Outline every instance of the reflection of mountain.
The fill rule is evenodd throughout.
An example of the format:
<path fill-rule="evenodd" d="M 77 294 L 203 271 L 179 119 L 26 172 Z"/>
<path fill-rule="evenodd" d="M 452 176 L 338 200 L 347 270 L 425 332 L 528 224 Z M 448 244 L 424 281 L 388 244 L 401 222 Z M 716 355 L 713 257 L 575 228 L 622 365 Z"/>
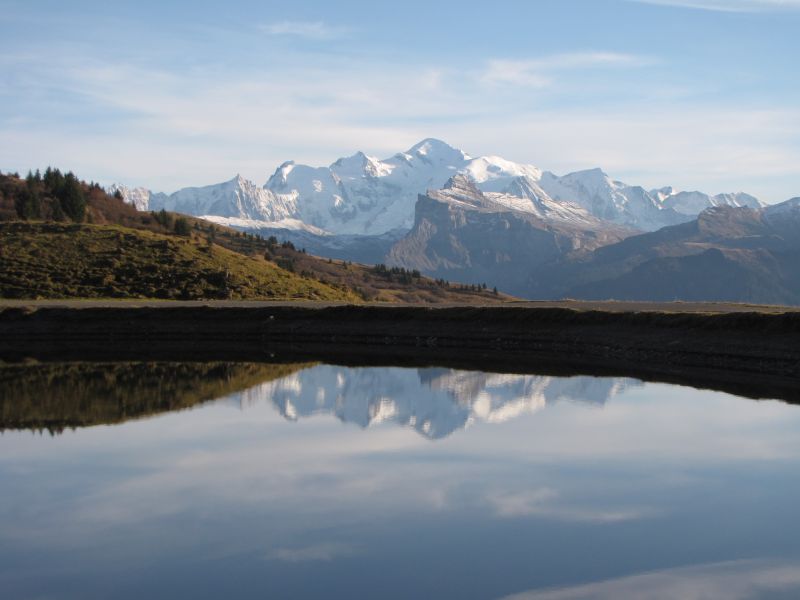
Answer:
<path fill-rule="evenodd" d="M 262 382 L 285 376 L 308 365 L 282 365 L 216 362 L 212 363 L 69 363 L 6 365 L 0 368 L 0 431 L 7 429 L 33 429 L 57 432 L 69 427 L 81 427 L 124 422 L 128 420 L 187 408 L 243 390 Z"/>
<path fill-rule="evenodd" d="M 243 402 L 248 405 L 270 400 L 286 418 L 293 420 L 316 414 L 331 413 L 343 421 L 365 427 L 385 421 L 410 426 L 430 439 L 442 438 L 476 421 L 497 422 L 505 421 L 526 413 L 531 413 L 560 400 L 567 399 L 601 405 L 628 386 L 636 384 L 635 380 L 585 377 L 564 378 L 543 376 L 495 374 L 447 369 L 349 368 L 324 365 L 306 369 L 279 380 L 259 385 L 243 393 Z"/>

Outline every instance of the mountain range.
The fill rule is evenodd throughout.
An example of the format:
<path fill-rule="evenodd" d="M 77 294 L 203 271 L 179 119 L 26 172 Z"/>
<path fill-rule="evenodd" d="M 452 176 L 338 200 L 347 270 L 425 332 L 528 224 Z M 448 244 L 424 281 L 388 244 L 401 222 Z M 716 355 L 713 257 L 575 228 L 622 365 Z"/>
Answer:
<path fill-rule="evenodd" d="M 558 176 L 532 165 L 513 162 L 497 156 L 473 157 L 439 140 L 427 139 L 383 161 L 360 152 L 337 160 L 328 167 L 313 167 L 289 161 L 280 165 L 261 188 L 238 175 L 229 181 L 210 186 L 182 189 L 169 195 L 117 185 L 112 186 L 111 192 L 118 190 L 141 210 L 166 210 L 204 217 L 222 224 L 246 228 L 303 230 L 322 235 L 380 235 L 393 230 L 412 228 L 417 196 L 431 189 L 440 189 L 456 174 L 465 174 L 485 193 L 499 193 L 517 200 L 513 208 L 540 214 L 549 212 L 562 215 L 577 206 L 597 218 L 634 229 L 650 231 L 689 220 L 706 208 L 721 205 L 760 207 L 762 203 L 748 194 L 724 194 L 713 196 L 699 192 L 679 192 L 669 187 L 650 191 L 613 180 L 599 168 Z"/>
<path fill-rule="evenodd" d="M 179 211 L 261 235 L 279 235 L 317 255 L 366 263 L 386 263 L 447 280 L 473 284 L 485 282 L 511 294 L 533 299 L 708 300 L 800 304 L 800 202 L 796 199 L 768 207 L 747 193 L 709 194 L 666 187 L 650 190 L 613 180 L 599 168 L 560 176 L 495 156 L 473 157 L 440 141 L 430 138 L 384 161 L 359 153 L 319 169 L 286 161 L 261 188 L 239 176 L 220 185 L 183 189 L 168 196 L 141 189 L 115 188 L 140 209 Z"/>
<path fill-rule="evenodd" d="M 564 257 L 530 273 L 525 285 L 526 293 L 534 297 L 570 297 L 580 299 L 622 298 L 628 300 L 670 301 L 677 300 L 695 301 L 712 300 L 800 305 L 800 197 L 785 202 L 758 210 L 721 206 L 707 209 L 691 222 L 632 237 L 581 256 Z"/>

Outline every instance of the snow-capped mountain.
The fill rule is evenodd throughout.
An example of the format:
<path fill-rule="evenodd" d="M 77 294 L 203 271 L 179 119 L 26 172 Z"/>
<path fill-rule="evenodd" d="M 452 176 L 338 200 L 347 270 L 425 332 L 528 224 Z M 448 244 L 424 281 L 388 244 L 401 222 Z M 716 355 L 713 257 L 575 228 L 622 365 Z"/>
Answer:
<path fill-rule="evenodd" d="M 114 183 L 105 191 L 112 195 L 119 192 L 125 201 L 134 206 L 137 210 L 142 211 L 150 210 L 150 200 L 152 193 L 148 189 L 141 187 L 131 188 L 120 184 Z"/>
<path fill-rule="evenodd" d="M 641 187 L 628 185 L 611 179 L 601 168 L 571 173 L 561 177 L 549 172 L 543 174 L 539 182 L 540 187 L 554 200 L 558 202 L 569 201 L 578 204 L 596 217 L 631 227 L 648 231 L 690 220 L 692 216 L 686 216 L 665 205 Z"/>
<path fill-rule="evenodd" d="M 417 196 L 431 189 L 440 189 L 456 173 L 466 174 L 485 192 L 531 201 L 527 203 L 507 200 L 516 210 L 528 209 L 543 218 L 577 219 L 583 214 L 574 210 L 578 206 L 594 217 L 641 230 L 651 230 L 689 220 L 708 206 L 725 205 L 737 206 L 759 204 L 756 199 L 743 193 L 711 196 L 694 192 L 677 192 L 671 188 L 651 191 L 612 180 L 600 169 L 576 172 L 561 177 L 528 164 L 517 163 L 497 156 L 473 157 L 439 140 L 427 139 L 385 160 L 359 153 L 336 161 L 328 167 L 313 167 L 289 161 L 277 168 L 262 188 L 238 176 L 229 182 L 198 188 L 187 188 L 167 196 L 136 188 L 117 187 L 127 199 L 141 209 L 156 210 L 163 208 L 198 216 L 246 220 L 259 223 L 258 228 L 288 228 L 275 223 L 290 223 L 293 229 L 304 227 L 337 235 L 380 235 L 388 231 L 412 228 Z"/>
<path fill-rule="evenodd" d="M 791 217 L 795 222 L 800 221 L 800 197 L 796 197 L 781 203 L 769 206 L 763 209 L 763 213 L 768 220 L 773 221 L 781 217 Z"/>
<path fill-rule="evenodd" d="M 264 221 L 277 221 L 294 218 L 297 213 L 297 203 L 285 198 L 281 198 L 238 175 L 229 181 L 214 185 L 197 188 L 185 188 L 168 196 L 161 194 L 150 196 L 150 210 L 166 209 L 172 211 L 200 216 L 211 215 L 220 217 L 237 218 Z"/>
<path fill-rule="evenodd" d="M 353 423 L 365 428 L 383 422 L 412 427 L 421 434 L 432 439 L 442 438 L 477 421 L 497 423 L 535 412 L 560 400 L 572 400 L 602 405 L 610 398 L 639 382 L 634 380 L 585 377 L 562 378 L 545 376 L 496 374 L 433 368 L 415 370 L 399 368 L 350 368 L 322 365 L 304 370 L 283 379 L 262 384 L 243 393 L 242 404 L 246 406 L 270 401 L 286 419 L 295 420 L 320 414 L 332 414 L 344 422 Z"/>
<path fill-rule="evenodd" d="M 540 193 L 527 177 L 516 177 L 507 189 L 515 189 L 526 197 L 498 192 L 482 192 L 467 174 L 459 173 L 452 177 L 442 189 L 420 194 L 416 205 L 414 225 L 405 237 L 392 246 L 385 259 L 389 265 L 418 270 L 432 277 L 473 284 L 487 282 L 512 294 L 524 294 L 528 287 L 531 271 L 541 264 L 551 263 L 573 253 L 585 253 L 636 234 L 635 230 L 596 218 L 583 208 L 571 203 L 559 203 Z"/>
<path fill-rule="evenodd" d="M 677 212 L 685 215 L 696 216 L 708 208 L 723 206 L 742 207 L 757 209 L 764 208 L 764 204 L 756 198 L 748 194 L 744 193 L 720 194 L 713 196 L 697 191 L 687 192 L 677 192 L 673 190 L 669 193 L 664 194 L 664 189 L 658 191 L 664 208 L 671 208 Z"/>

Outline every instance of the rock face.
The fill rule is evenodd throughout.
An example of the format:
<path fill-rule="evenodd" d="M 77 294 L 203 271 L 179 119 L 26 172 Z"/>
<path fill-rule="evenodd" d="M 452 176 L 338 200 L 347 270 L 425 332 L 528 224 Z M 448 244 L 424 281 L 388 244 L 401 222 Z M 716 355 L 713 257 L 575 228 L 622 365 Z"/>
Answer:
<path fill-rule="evenodd" d="M 478 283 L 487 282 L 513 294 L 522 294 L 529 288 L 528 277 L 537 266 L 554 262 L 563 256 L 590 251 L 602 245 L 618 241 L 635 232 L 595 218 L 576 205 L 564 206 L 539 198 L 525 200 L 502 193 L 483 193 L 467 175 L 455 175 L 442 190 L 428 192 L 418 197 L 414 226 L 407 236 L 396 244 L 389 253 L 389 264 L 420 270 L 431 276 L 461 282 Z"/>
<path fill-rule="evenodd" d="M 528 291 L 531 297 L 668 301 L 679 300 L 730 301 L 775 304 L 800 304 L 800 199 L 793 199 L 778 205 L 757 209 L 722 206 L 707 209 L 691 222 L 632 237 L 580 257 L 568 257 L 539 269 Z"/>
<path fill-rule="evenodd" d="M 418 196 L 430 189 L 439 189 L 455 174 L 465 174 L 485 193 L 500 193 L 515 200 L 504 200 L 513 208 L 527 204 L 537 206 L 541 217 L 567 216 L 576 205 L 594 217 L 628 227 L 647 231 L 690 220 L 705 208 L 718 205 L 758 205 L 758 201 L 745 194 L 710 196 L 697 192 L 679 193 L 671 188 L 651 191 L 612 180 L 599 169 L 577 172 L 560 177 L 531 165 L 513 162 L 497 156 L 473 157 L 439 140 L 425 139 L 406 151 L 383 160 L 360 153 L 339 159 L 327 167 L 313 167 L 289 161 L 277 168 L 262 188 L 238 176 L 229 182 L 198 188 L 187 188 L 167 196 L 139 188 L 114 187 L 141 210 L 168 209 L 193 215 L 244 220 L 254 229 L 279 228 L 323 232 L 328 235 L 382 235 L 389 231 L 411 228 L 415 221 L 415 204 Z"/>

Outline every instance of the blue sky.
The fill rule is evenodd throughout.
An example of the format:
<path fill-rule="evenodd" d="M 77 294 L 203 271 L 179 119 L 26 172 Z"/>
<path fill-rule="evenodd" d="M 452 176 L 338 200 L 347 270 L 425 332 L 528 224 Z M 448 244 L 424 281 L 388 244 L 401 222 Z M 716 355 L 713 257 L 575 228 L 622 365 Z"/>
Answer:
<path fill-rule="evenodd" d="M 744 190 L 773 202 L 800 195 L 800 35 L 800 0 L 535 0 L 511 2 L 255 2 L 132 2 L 0 0 L 0 170 L 25 170 L 52 164 L 74 170 L 85 179 L 143 185 L 162 191 L 223 181 L 239 173 L 261 184 L 285 159 L 322 165 L 359 150 L 383 158 L 427 137 L 438 137 L 474 155 L 495 154 L 560 173 L 601 165 L 614 178 L 651 187 L 666 185 L 712 192 Z"/>

